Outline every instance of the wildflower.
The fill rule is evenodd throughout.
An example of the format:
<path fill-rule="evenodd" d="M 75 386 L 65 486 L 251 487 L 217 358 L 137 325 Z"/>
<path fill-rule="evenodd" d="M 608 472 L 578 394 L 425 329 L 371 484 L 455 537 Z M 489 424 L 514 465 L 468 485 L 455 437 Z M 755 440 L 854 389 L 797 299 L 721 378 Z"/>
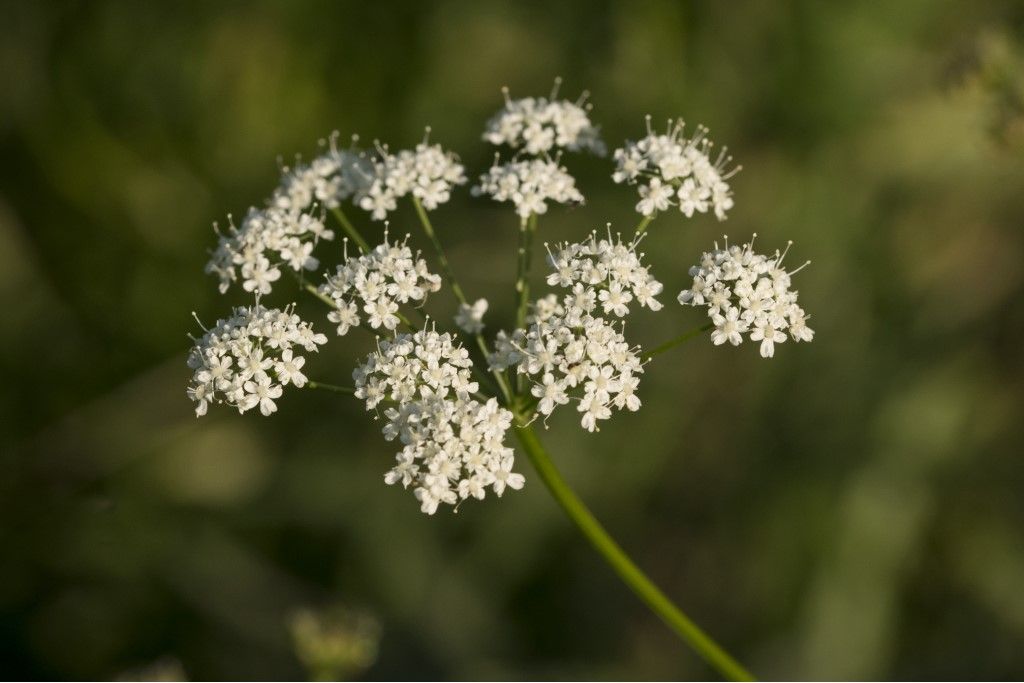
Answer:
<path fill-rule="evenodd" d="M 330 136 L 328 149 L 309 163 L 298 162 L 292 167 L 283 167 L 279 186 L 273 194 L 269 203 L 271 207 L 291 211 L 305 211 L 315 204 L 333 209 L 348 198 L 364 194 L 368 189 L 373 177 L 374 167 L 367 155 L 354 147 L 358 137 L 353 137 L 353 147 L 341 151 L 337 147 L 337 131 Z"/>
<path fill-rule="evenodd" d="M 538 412 L 548 417 L 558 405 L 566 405 L 571 398 L 577 400 L 582 426 L 589 431 L 597 431 L 599 421 L 611 418 L 611 408 L 637 410 L 640 405 L 633 394 L 638 384 L 636 376 L 644 372 L 637 347 L 630 346 L 623 336 L 621 328 L 596 315 L 598 296 L 593 288 L 576 282 L 570 293 L 560 298 L 552 294 L 534 303 L 527 330 L 517 330 L 511 335 L 499 334 L 489 361 L 492 368 L 500 370 L 512 368 L 532 382 L 531 395 L 539 399 Z"/>
<path fill-rule="evenodd" d="M 508 87 L 501 90 L 505 99 L 505 107 L 492 117 L 487 123 L 483 139 L 494 145 L 505 145 L 532 155 L 546 154 L 556 147 L 573 151 L 589 151 L 602 157 L 607 151 L 600 137 L 599 128 L 593 125 L 589 118 L 590 105 L 586 103 L 587 93 L 583 94 L 576 102 L 555 99 L 560 80 L 556 80 L 556 87 L 550 99 L 529 97 L 515 100 L 510 99 Z"/>
<path fill-rule="evenodd" d="M 452 187 L 466 182 L 464 168 L 453 153 L 445 152 L 439 144 L 430 145 L 425 137 L 424 141 L 417 145 L 414 150 L 402 150 L 393 154 L 383 147 L 379 151 L 380 159 L 375 163 L 371 183 L 357 199 L 358 206 L 371 213 L 373 220 L 384 220 L 389 212 L 397 209 L 397 200 L 410 194 L 419 200 L 426 210 L 432 210 L 449 200 Z"/>
<path fill-rule="evenodd" d="M 458 312 L 455 317 L 455 324 L 460 329 L 470 334 L 477 335 L 484 329 L 483 317 L 487 310 L 489 305 L 486 299 L 481 298 L 471 305 L 465 304 L 461 304 Z"/>
<path fill-rule="evenodd" d="M 390 243 L 385 230 L 385 241 L 368 253 L 350 257 L 346 254 L 345 260 L 318 290 L 335 302 L 335 310 L 328 314 L 328 319 L 337 325 L 337 335 L 344 336 L 351 328 L 362 324 L 360 314 L 365 315 L 368 324 L 374 329 L 394 330 L 400 321 L 398 314 L 399 305 L 409 303 L 420 305 L 425 302 L 428 294 L 440 290 L 442 278 L 429 272 L 426 262 L 408 247 L 406 241 Z"/>
<path fill-rule="evenodd" d="M 710 335 L 713 343 L 739 345 L 746 334 L 751 341 L 760 342 L 760 355 L 766 358 L 774 357 L 775 345 L 787 340 L 786 331 L 794 341 L 812 341 L 814 333 L 806 324 L 807 315 L 797 303 L 798 292 L 791 289 L 791 276 L 808 264 L 787 272 L 781 265 L 789 247 L 771 256 L 754 253 L 752 240 L 749 244 L 729 246 L 726 240 L 725 249 L 719 249 L 716 242 L 714 251 L 704 253 L 699 265 L 689 269 L 694 283 L 679 294 L 678 301 L 684 305 L 705 306 L 715 328 Z"/>
<path fill-rule="evenodd" d="M 319 262 L 311 253 L 320 239 L 332 240 L 335 234 L 325 227 L 322 220 L 314 215 L 293 210 L 272 207 L 262 210 L 251 208 L 238 227 L 229 219 L 229 230 L 227 234 L 220 234 L 218 244 L 206 267 L 206 272 L 217 275 L 220 280 L 219 290 L 222 294 L 241 276 L 244 289 L 259 295 L 270 294 L 273 284 L 281 277 L 281 268 L 290 268 L 296 272 L 317 270 Z"/>
<path fill-rule="evenodd" d="M 404 448 L 396 455 L 396 464 L 385 474 L 385 483 L 411 487 L 425 514 L 434 514 L 441 504 L 453 505 L 470 497 L 482 499 L 488 487 L 499 497 L 507 487 L 520 489 L 525 478 L 511 471 L 514 461 L 513 450 L 503 444 L 514 415 L 492 398 L 481 401 L 474 397 L 480 386 L 472 379 L 472 362 L 467 351 L 449 334 L 426 329 L 412 334 L 399 334 L 393 339 L 380 341 L 377 348 L 353 374 L 357 397 L 364 400 L 368 410 L 376 410 L 384 403 L 384 438 L 400 440 Z"/>
<path fill-rule="evenodd" d="M 571 287 L 578 283 L 595 289 L 604 313 L 624 317 L 629 311 L 628 305 L 634 300 L 640 305 L 658 312 L 663 306 L 654 297 L 661 293 L 663 287 L 642 263 L 643 255 L 635 252 L 644 235 L 637 236 L 631 243 L 623 243 L 619 234 L 613 240 L 609 226 L 607 238 L 598 240 L 596 231 L 591 233 L 589 240 L 577 243 L 565 243 L 557 245 L 554 251 L 549 250 L 549 261 L 552 271 L 548 276 L 547 283 L 552 286 Z"/>
<path fill-rule="evenodd" d="M 500 202 L 513 202 L 517 213 L 523 220 L 533 215 L 546 213 L 548 201 L 566 204 L 581 204 L 585 199 L 575 186 L 575 180 L 557 160 L 547 159 L 536 159 L 498 164 L 497 157 L 491 168 L 480 177 L 479 184 L 471 189 L 474 196 L 487 195 Z"/>
<path fill-rule="evenodd" d="M 646 217 L 651 217 L 675 204 L 686 217 L 712 209 L 719 220 L 725 220 L 728 212 L 733 206 L 732 193 L 728 181 L 740 168 L 727 169 L 732 159 L 725 148 L 712 160 L 710 154 L 714 144 L 706 137 L 708 129 L 699 125 L 691 138 L 685 137 L 683 120 L 669 121 L 667 134 L 655 134 L 647 117 L 647 136 L 636 142 L 627 141 L 623 147 L 615 150 L 613 157 L 617 167 L 611 178 L 617 183 L 637 184 L 641 199 L 635 209 Z"/>
<path fill-rule="evenodd" d="M 282 395 L 283 387 L 290 384 L 301 388 L 308 381 L 301 370 L 305 362 L 304 357 L 294 355 L 297 348 L 313 353 L 328 340 L 323 334 L 314 333 L 311 326 L 295 315 L 292 309 L 269 309 L 256 305 L 236 308 L 230 317 L 219 321 L 200 338 L 196 339 L 187 361 L 194 372 L 187 390 L 189 397 L 196 402 L 196 416 L 205 415 L 210 403 L 224 403 L 234 406 L 242 413 L 258 406 L 262 415 L 271 415 L 277 408 L 275 401 Z"/>

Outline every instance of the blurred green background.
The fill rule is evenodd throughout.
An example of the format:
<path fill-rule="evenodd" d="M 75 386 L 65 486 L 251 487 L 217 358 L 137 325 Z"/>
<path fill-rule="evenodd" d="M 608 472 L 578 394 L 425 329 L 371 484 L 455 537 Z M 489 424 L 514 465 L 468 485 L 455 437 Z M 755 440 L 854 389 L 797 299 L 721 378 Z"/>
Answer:
<path fill-rule="evenodd" d="M 670 214 L 657 221 L 645 248 L 666 291 L 664 313 L 635 315 L 630 340 L 653 345 L 700 322 L 702 313 L 672 304 L 690 264 L 724 232 L 741 241 L 757 230 L 763 250 L 795 240 L 791 262 L 814 261 L 795 280 L 818 335 L 811 345 L 784 344 L 769 362 L 750 343 L 732 350 L 697 341 L 652 365 L 641 386 L 644 409 L 611 420 L 598 436 L 582 433 L 571 410 L 555 417 L 545 437 L 565 475 L 637 561 L 697 620 L 760 676 L 795 678 L 1024 678 L 1024 353 L 1024 6 L 1018 0 L 859 2 L 391 2 L 140 3 L 123 0 L 0 3 L 0 362 L 3 372 L 0 495 L 0 669 L 6 677 L 106 678 L 688 678 L 714 675 L 628 592 L 568 524 L 523 459 L 525 491 L 427 518 L 408 493 L 381 483 L 394 451 L 355 399 L 290 389 L 272 419 L 220 409 L 197 421 L 184 391 L 192 309 L 209 322 L 246 300 L 238 291 L 221 298 L 203 270 L 214 221 L 263 201 L 277 183 L 277 158 L 315 154 L 317 140 L 334 130 L 409 147 L 427 125 L 478 174 L 493 154 L 478 138 L 506 83 L 515 95 L 546 94 L 558 74 L 569 98 L 587 88 L 610 146 L 643 134 L 643 114 L 705 123 L 745 168 L 734 180 L 737 205 L 727 224 Z M 491 298 L 491 332 L 512 316 L 514 215 L 462 192 L 434 217 L 469 294 Z M 609 160 L 568 158 L 589 203 L 579 210 L 554 209 L 540 221 L 544 240 L 577 237 L 607 221 L 626 231 L 636 223 L 634 190 L 611 184 Z M 344 382 L 368 341 L 353 335 L 332 341 L 306 368 L 316 380 Z M 424 246 L 411 213 L 402 210 L 392 227 Z M 330 332 L 316 301 L 298 300 L 301 311 Z M 428 305 L 437 316 L 451 315 L 453 302 L 442 293 Z M 300 295 L 280 286 L 270 301 L 283 304 Z"/>

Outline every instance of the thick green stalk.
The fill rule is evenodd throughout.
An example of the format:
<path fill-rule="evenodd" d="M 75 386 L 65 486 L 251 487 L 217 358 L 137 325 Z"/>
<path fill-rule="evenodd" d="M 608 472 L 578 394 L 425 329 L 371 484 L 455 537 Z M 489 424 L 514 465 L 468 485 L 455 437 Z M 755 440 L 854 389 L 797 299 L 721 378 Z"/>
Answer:
<path fill-rule="evenodd" d="M 654 217 L 653 215 L 651 216 L 646 216 L 641 220 L 636 229 L 636 233 L 640 234 L 644 233 L 649 225 L 653 221 Z"/>
<path fill-rule="evenodd" d="M 576 494 L 569 488 L 531 427 L 522 423 L 517 415 L 516 435 L 541 478 L 554 498 L 582 533 L 628 587 L 685 642 L 701 657 L 727 679 L 739 681 L 753 681 L 753 676 L 692 621 L 643 573 L 602 526 Z"/>
<path fill-rule="evenodd" d="M 333 214 L 347 235 L 365 252 L 370 252 L 370 246 L 351 222 L 339 205 L 331 209 Z"/>

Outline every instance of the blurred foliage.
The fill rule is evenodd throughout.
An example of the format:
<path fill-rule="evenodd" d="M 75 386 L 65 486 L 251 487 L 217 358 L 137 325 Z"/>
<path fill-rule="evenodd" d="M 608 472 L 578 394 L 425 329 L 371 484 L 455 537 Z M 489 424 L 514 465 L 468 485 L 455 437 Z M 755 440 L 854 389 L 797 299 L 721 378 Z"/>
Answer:
<path fill-rule="evenodd" d="M 531 473 L 524 492 L 427 519 L 407 494 L 380 481 L 393 451 L 355 400 L 291 391 L 272 420 L 218 410 L 197 421 L 184 394 L 190 310 L 211 321 L 243 298 L 221 297 L 202 271 L 215 220 L 262 201 L 277 181 L 276 158 L 315 152 L 316 141 L 334 129 L 404 146 L 419 140 L 425 123 L 477 173 L 493 153 L 477 137 L 506 83 L 516 95 L 546 93 L 559 73 L 567 96 L 588 88 L 609 143 L 641 134 L 644 113 L 705 123 L 742 163 L 731 220 L 663 218 L 646 244 L 669 303 L 687 279 L 685 270 L 724 229 L 741 240 L 756 230 L 765 249 L 794 239 L 793 260 L 813 259 L 797 283 L 818 334 L 813 345 L 784 346 L 766 363 L 749 344 L 731 350 L 697 342 L 653 365 L 642 386 L 643 411 L 613 419 L 598 437 L 582 434 L 571 415 L 552 420 L 546 439 L 568 478 L 645 569 L 702 624 L 761 676 L 780 678 L 1019 678 L 1024 676 L 1024 461 L 1024 353 L 1024 5 L 1015 0 L 820 3 L 603 1 L 136 3 L 119 0 L 72 0 L 0 4 L 0 303 L 3 309 L 0 504 L 0 669 L 13 678 L 163 677 L 169 670 L 194 679 L 303 677 L 310 649 L 296 642 L 295 610 L 358 603 L 380 627 L 379 652 L 367 678 L 685 678 L 711 675 L 621 585 L 569 526 Z M 513 215 L 462 194 L 435 217 L 470 295 L 491 297 L 493 325 L 512 316 Z M 627 231 L 635 222 L 631 189 L 611 185 L 607 161 L 572 158 L 588 207 L 544 216 L 540 228 L 552 242 L 610 222 Z M 630 338 L 651 345 L 694 325 L 700 313 L 668 306 L 663 314 L 638 316 Z M 314 378 L 342 382 L 365 343 L 346 337 L 306 367 Z M 436 296 L 434 314 L 451 315 L 451 301 Z M 399 213 L 394 228 L 415 231 L 409 213 Z"/>
<path fill-rule="evenodd" d="M 339 606 L 322 612 L 302 608 L 293 615 L 290 622 L 290 629 L 297 654 L 312 679 L 318 681 L 350 680 L 355 674 L 361 673 L 374 663 L 377 655 L 380 632 L 379 624 L 373 617 Z"/>

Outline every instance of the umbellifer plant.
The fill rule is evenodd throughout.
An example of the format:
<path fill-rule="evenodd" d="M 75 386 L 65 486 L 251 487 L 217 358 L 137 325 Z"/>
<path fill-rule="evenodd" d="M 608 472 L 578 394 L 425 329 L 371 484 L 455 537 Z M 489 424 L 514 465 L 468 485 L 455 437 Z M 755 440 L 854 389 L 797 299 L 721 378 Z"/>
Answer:
<path fill-rule="evenodd" d="M 703 126 L 688 133 L 681 120 L 670 121 L 663 133 L 653 130 L 648 116 L 645 136 L 614 151 L 612 180 L 637 186 L 639 223 L 628 239 L 606 227 L 567 244 L 545 245 L 549 292 L 534 299 L 530 291 L 538 219 L 553 204 L 581 204 L 585 199 L 561 159 L 568 153 L 607 154 L 585 96 L 574 102 L 557 98 L 557 85 L 550 97 L 511 99 L 506 89 L 504 107 L 487 123 L 483 139 L 501 150 L 471 190 L 473 195 L 513 205 L 519 233 L 515 279 L 516 315 L 511 329 L 485 336 L 486 299 L 471 300 L 459 284 L 429 217 L 468 178 L 457 157 L 426 137 L 414 149 L 395 151 L 376 142 L 372 150 L 339 147 L 334 134 L 313 161 L 283 168 L 280 184 L 267 202 L 221 232 L 206 270 L 218 277 L 221 293 L 238 286 L 255 296 L 252 306 L 240 307 L 195 338 L 188 362 L 194 372 L 187 391 L 201 417 L 212 402 L 271 416 L 286 387 L 309 387 L 351 394 L 382 418 L 384 438 L 400 448 L 383 481 L 410 489 L 425 514 L 524 487 L 526 479 L 518 470 L 510 430 L 557 502 L 622 580 L 695 651 L 727 678 L 750 679 L 750 674 L 697 626 L 636 566 L 566 483 L 538 438 L 534 425 L 559 409 L 576 409 L 584 430 L 593 432 L 616 411 L 640 409 L 639 386 L 647 365 L 656 357 L 707 331 L 713 345 L 759 342 L 760 355 L 770 359 L 779 343 L 809 341 L 813 337 L 783 261 L 786 252 L 757 253 L 752 243 L 715 245 L 688 271 L 692 278 L 678 294 L 679 305 L 703 307 L 709 319 L 686 333 L 646 349 L 625 339 L 624 318 L 638 307 L 660 312 L 663 286 L 650 271 L 639 248 L 653 220 L 665 212 L 712 213 L 722 221 L 734 204 L 729 180 L 736 171 L 724 149 L 716 154 Z M 369 353 L 356 363 L 350 386 L 308 380 L 305 353 L 314 353 L 329 339 L 293 311 L 263 305 L 285 272 L 293 275 L 299 288 L 322 300 L 337 334 L 367 332 Z M 438 269 L 388 230 L 386 220 L 401 200 L 411 203 L 432 247 Z M 447 285 L 458 305 L 451 316 L 455 332 L 421 313 L 424 301 Z M 322 274 L 317 245 L 336 239 L 335 228 L 343 232 L 342 262 Z M 346 211 L 349 203 L 385 225 L 371 244 Z"/>

